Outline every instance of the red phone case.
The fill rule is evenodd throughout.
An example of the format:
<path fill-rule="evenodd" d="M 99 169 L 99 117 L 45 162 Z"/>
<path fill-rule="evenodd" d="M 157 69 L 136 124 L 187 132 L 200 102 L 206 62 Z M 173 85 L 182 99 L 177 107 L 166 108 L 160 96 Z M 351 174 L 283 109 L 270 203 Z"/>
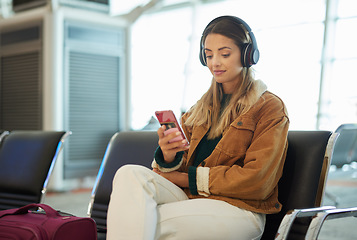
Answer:
<path fill-rule="evenodd" d="M 188 140 L 187 139 L 183 131 L 172 110 L 166 110 L 162 111 L 156 111 L 155 114 L 160 124 L 166 126 L 166 130 L 165 133 L 171 133 L 171 131 L 170 129 L 176 128 L 181 132 L 181 136 L 179 136 L 170 141 L 170 142 L 179 141 L 184 139 Z M 187 144 L 188 146 L 188 142 L 187 140 Z"/>

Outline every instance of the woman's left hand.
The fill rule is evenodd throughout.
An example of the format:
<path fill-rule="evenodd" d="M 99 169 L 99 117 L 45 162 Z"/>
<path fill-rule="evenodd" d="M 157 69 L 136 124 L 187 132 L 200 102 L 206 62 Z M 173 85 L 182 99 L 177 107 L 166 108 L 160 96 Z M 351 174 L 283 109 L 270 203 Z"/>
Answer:
<path fill-rule="evenodd" d="M 162 172 L 158 169 L 153 169 L 154 172 L 160 175 L 173 183 L 179 187 L 188 188 L 189 186 L 188 174 L 183 172 L 174 171 L 170 172 Z"/>

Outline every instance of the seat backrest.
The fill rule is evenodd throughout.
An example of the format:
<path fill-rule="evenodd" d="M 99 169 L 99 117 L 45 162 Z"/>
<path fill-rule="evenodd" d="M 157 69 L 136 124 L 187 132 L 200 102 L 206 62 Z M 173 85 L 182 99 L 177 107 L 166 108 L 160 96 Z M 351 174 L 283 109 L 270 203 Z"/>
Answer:
<path fill-rule="evenodd" d="M 283 206 L 282 211 L 276 214 L 268 214 L 264 234 L 262 239 L 274 239 L 276 233 L 283 217 L 289 210 L 305 208 L 309 208 L 321 206 L 322 198 L 326 181 L 330 160 L 330 151 L 331 147 L 328 145 L 332 133 L 329 131 L 289 131 L 288 136 L 288 146 L 287 155 L 284 166 L 282 177 L 279 182 L 279 201 Z M 298 240 L 300 234 L 304 234 L 308 226 L 308 222 L 305 222 L 306 219 L 293 226 L 290 237 L 296 236 Z"/>
<path fill-rule="evenodd" d="M 156 131 L 130 131 L 126 132 L 119 132 L 113 135 L 109 143 L 102 162 L 92 193 L 91 201 L 88 208 L 88 215 L 96 221 L 98 229 L 106 229 L 106 224 L 107 210 L 112 189 L 112 181 L 117 169 L 126 164 L 136 164 L 145 166 L 150 168 L 154 157 L 154 153 L 158 145 L 158 137 Z"/>
<path fill-rule="evenodd" d="M 13 131 L 1 141 L 0 155 L 0 210 L 20 207 L 32 203 L 39 203 L 46 189 L 47 182 L 53 168 L 56 159 L 62 147 L 64 139 L 69 133 L 63 131 L 59 132 L 53 131 Z"/>
<path fill-rule="evenodd" d="M 309 208 L 321 205 L 321 200 L 324 189 L 330 159 L 325 154 L 329 139 L 332 133 L 328 131 L 290 131 L 288 135 L 288 141 L 289 145 L 282 178 L 279 183 L 279 201 L 284 205 L 281 213 L 268 215 L 265 231 L 262 239 L 273 239 L 276 233 L 282 219 L 288 210 L 299 208 Z M 107 212 L 112 186 L 112 180 L 118 168 L 126 164 L 138 164 L 150 167 L 155 149 L 158 145 L 158 138 L 156 132 L 143 132 L 124 132 L 116 133 L 110 141 L 106 152 L 93 189 L 91 203 L 89 204 L 88 213 L 96 222 L 99 229 L 106 230 L 106 220 Z"/>
<path fill-rule="evenodd" d="M 336 166 L 340 168 L 341 167 L 345 164 L 348 164 L 356 160 L 355 155 L 356 157 L 357 147 L 357 124 L 342 124 L 337 128 L 335 132 L 340 134 L 339 135 L 334 150 L 331 161 L 331 164 Z"/>

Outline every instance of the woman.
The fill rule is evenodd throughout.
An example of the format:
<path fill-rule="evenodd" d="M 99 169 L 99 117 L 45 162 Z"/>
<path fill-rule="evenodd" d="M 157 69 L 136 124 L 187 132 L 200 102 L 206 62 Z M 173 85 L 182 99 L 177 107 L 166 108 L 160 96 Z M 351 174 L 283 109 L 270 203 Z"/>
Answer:
<path fill-rule="evenodd" d="M 113 190 L 108 210 L 108 239 L 260 239 L 265 226 L 265 214 L 280 212 L 281 205 L 278 201 L 278 182 L 281 176 L 287 148 L 287 135 L 289 123 L 286 109 L 282 100 L 267 90 L 263 82 L 254 79 L 250 66 L 258 62 L 259 54 L 254 36 L 247 24 L 240 19 L 232 16 L 222 16 L 209 23 L 202 35 L 200 59 L 203 65 L 207 65 L 213 76 L 211 87 L 203 96 L 182 118 L 182 127 L 191 145 L 187 146 L 185 140 L 169 143 L 179 133 L 164 134 L 165 126 L 160 127 L 157 132 L 159 137 L 159 147 L 156 151 L 152 171 L 144 167 L 129 165 L 118 169 L 113 181 Z"/>

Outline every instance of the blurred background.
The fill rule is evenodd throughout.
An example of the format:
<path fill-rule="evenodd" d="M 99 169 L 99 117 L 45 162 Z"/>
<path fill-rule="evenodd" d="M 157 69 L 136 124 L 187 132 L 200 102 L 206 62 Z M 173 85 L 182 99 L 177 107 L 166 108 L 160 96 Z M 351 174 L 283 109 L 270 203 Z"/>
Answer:
<path fill-rule="evenodd" d="M 65 143 L 50 179 L 45 202 L 57 209 L 85 217 L 92 189 L 109 140 L 117 131 L 138 130 L 156 130 L 159 126 L 153 115 L 156 110 L 172 109 L 177 116 L 189 109 L 209 87 L 212 78 L 208 69 L 199 63 L 199 43 L 203 29 L 212 19 L 221 15 L 235 15 L 248 23 L 256 37 L 261 56 L 258 64 L 254 66 L 256 77 L 266 83 L 269 90 L 282 98 L 288 109 L 291 123 L 290 130 L 327 130 L 341 134 L 333 155 L 323 204 L 344 207 L 357 206 L 357 43 L 357 0 L 113 0 L 0 0 L 0 130 L 64 130 L 73 132 Z M 355 219 L 332 221 L 324 225 L 320 239 L 356 239 Z"/>
<path fill-rule="evenodd" d="M 157 129 L 157 123 L 153 117 L 155 110 L 172 109 L 178 116 L 189 109 L 209 87 L 211 80 L 210 71 L 199 63 L 199 42 L 204 27 L 214 18 L 221 15 L 235 15 L 247 21 L 256 37 L 261 56 L 259 63 L 255 66 L 256 78 L 261 79 L 268 85 L 268 89 L 282 98 L 287 105 L 291 122 L 290 130 L 327 130 L 334 131 L 341 125 L 347 123 L 357 123 L 357 33 L 357 1 L 349 0 L 150 0 L 0 0 L 0 129 L 10 130 L 70 130 L 72 134 L 66 143 L 63 153 L 56 165 L 50 184 L 52 191 L 61 191 L 83 188 L 91 188 L 103 157 L 109 139 L 117 131 L 130 130 Z"/>

